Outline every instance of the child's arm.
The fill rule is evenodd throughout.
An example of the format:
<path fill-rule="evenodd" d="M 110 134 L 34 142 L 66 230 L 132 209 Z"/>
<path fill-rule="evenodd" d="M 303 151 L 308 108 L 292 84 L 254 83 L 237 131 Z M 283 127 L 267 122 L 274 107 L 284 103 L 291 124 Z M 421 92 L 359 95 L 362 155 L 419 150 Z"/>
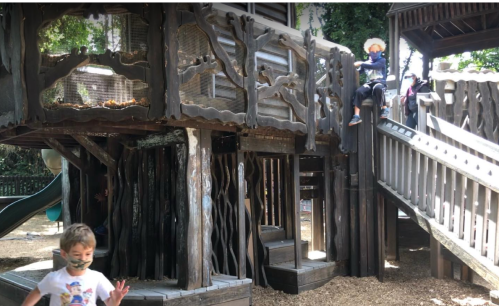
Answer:
<path fill-rule="evenodd" d="M 37 286 L 34 290 L 32 290 L 26 298 L 22 305 L 23 306 L 33 306 L 41 299 L 41 295 L 39 290 Z"/>
<path fill-rule="evenodd" d="M 117 281 L 115 290 L 114 290 L 109 293 L 110 297 L 105 301 L 106 306 L 116 306 L 120 305 L 121 301 L 126 294 L 127 294 L 129 290 L 129 286 L 125 287 L 124 288 L 125 280 L 121 281 L 123 282 Z"/>

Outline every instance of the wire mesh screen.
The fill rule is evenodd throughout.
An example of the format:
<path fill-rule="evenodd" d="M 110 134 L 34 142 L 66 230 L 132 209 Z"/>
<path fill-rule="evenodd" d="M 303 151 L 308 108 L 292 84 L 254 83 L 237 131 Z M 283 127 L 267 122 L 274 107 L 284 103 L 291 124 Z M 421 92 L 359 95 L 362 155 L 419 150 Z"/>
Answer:
<path fill-rule="evenodd" d="M 139 81 L 132 81 L 127 79 L 123 76 L 116 74 L 111 69 L 89 66 L 76 69 L 68 76 L 58 81 L 53 88 L 47 90 L 42 93 L 42 102 L 45 108 L 54 109 L 65 107 L 70 107 L 82 109 L 96 107 L 122 108 L 133 105 L 147 106 L 150 100 L 148 86 L 147 84 Z"/>
<path fill-rule="evenodd" d="M 42 54 L 60 55 L 70 53 L 71 49 L 86 46 L 90 54 L 99 54 L 104 53 L 107 48 L 114 52 L 120 51 L 133 53 L 147 51 L 147 38 L 148 26 L 135 14 L 126 14 L 112 15 L 108 14 L 106 15 L 100 15 L 96 21 L 93 17 L 86 19 L 81 16 L 76 16 L 66 15 L 54 21 L 47 27 L 43 29 L 39 32 L 40 39 L 38 45 Z"/>
<path fill-rule="evenodd" d="M 204 108 L 209 107 L 213 107 L 221 111 L 228 110 L 234 113 L 244 112 L 244 91 L 235 87 L 229 80 L 221 70 L 220 62 L 215 70 L 208 70 L 196 75 L 190 80 L 180 86 L 180 96 L 182 104 L 194 104 Z M 205 34 L 196 25 L 186 25 L 179 28 L 178 36 L 179 44 L 179 70 L 181 72 L 191 66 L 196 64 L 197 58 L 208 55 L 214 60 L 208 40 Z M 232 63 L 237 71 L 242 75 L 241 66 L 243 55 L 232 40 L 229 32 L 220 35 L 219 40 L 233 62 Z M 217 28 L 221 34 L 223 30 Z"/>

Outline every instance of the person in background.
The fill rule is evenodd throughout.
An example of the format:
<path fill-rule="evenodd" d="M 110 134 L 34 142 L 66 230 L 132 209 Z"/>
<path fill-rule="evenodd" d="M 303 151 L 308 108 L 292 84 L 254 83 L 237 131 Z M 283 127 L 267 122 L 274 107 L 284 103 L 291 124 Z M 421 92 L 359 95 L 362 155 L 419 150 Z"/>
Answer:
<path fill-rule="evenodd" d="M 412 83 L 407 90 L 406 95 L 401 98 L 401 102 L 404 107 L 407 118 L 405 125 L 413 129 L 415 129 L 418 123 L 418 112 L 417 93 L 426 93 L 430 92 L 430 88 L 428 86 L 428 82 L 424 80 L 420 80 L 415 73 L 408 73 L 408 75 L 404 77 L 405 79 L 412 78 Z"/>
<path fill-rule="evenodd" d="M 359 73 L 361 74 L 365 73 L 369 81 L 356 90 L 353 100 L 354 110 L 354 115 L 348 125 L 351 126 L 361 123 L 360 112 L 361 105 L 363 100 L 369 97 L 373 97 L 375 102 L 380 106 L 381 110 L 380 119 L 386 119 L 389 115 L 389 110 L 386 106 L 386 103 L 384 97 L 384 90 L 386 86 L 386 59 L 382 57 L 382 52 L 386 49 L 386 45 L 380 38 L 371 38 L 366 41 L 364 45 L 364 49 L 369 55 L 369 60 L 362 62 L 354 62 L 355 67 L 359 67 Z"/>

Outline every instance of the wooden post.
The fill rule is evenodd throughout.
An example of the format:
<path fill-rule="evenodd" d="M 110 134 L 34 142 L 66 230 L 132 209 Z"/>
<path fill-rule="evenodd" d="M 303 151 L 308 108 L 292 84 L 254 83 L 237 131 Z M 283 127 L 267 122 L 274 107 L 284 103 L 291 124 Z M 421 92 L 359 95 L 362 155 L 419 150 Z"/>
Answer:
<path fill-rule="evenodd" d="M 442 248 L 440 243 L 432 236 L 434 235 L 430 235 L 430 255 L 431 273 L 432 277 L 434 277 L 438 279 L 442 279 L 444 275 L 444 260 L 441 251 Z"/>
<path fill-rule="evenodd" d="M 238 270 L 238 275 L 239 279 L 246 279 L 246 241 L 245 212 L 245 199 L 244 162 L 244 153 L 240 151 L 236 152 L 237 164 L 237 197 L 238 201 L 237 206 L 238 217 L 237 224 L 238 229 L 237 231 L 239 235 L 238 238 L 238 263 L 239 261 Z"/>
<path fill-rule="evenodd" d="M 286 234 L 286 239 L 293 239 L 293 207 L 294 201 L 293 203 L 294 188 L 292 188 L 292 182 L 291 178 L 292 176 L 289 155 L 286 155 L 283 160 L 284 168 L 284 176 L 283 178 L 285 183 L 284 188 L 285 213 L 283 217 L 285 226 L 284 227 Z"/>
<path fill-rule="evenodd" d="M 470 269 L 469 266 L 462 264 L 461 267 L 461 273 L 460 278 L 462 281 L 466 281 L 472 283 L 473 283 L 473 270 Z"/>
<path fill-rule="evenodd" d="M 312 229 L 312 250 L 318 250 L 322 251 L 324 237 L 323 236 L 324 231 L 323 222 L 324 224 L 323 215 L 322 202 L 320 198 L 311 199 L 312 205 L 312 223 L 311 221 Z"/>
<path fill-rule="evenodd" d="M 273 197 L 274 213 L 274 225 L 278 226 L 282 226 L 281 215 L 281 205 L 282 207 L 281 198 L 281 190 L 280 173 L 281 169 L 280 164 L 280 160 L 276 158 L 272 159 L 271 160 L 273 164 L 273 191 L 274 199 Z"/>
<path fill-rule="evenodd" d="M 203 129 L 200 133 L 201 141 L 200 145 L 201 153 L 201 179 L 202 213 L 202 273 L 202 287 L 208 287 L 212 285 L 211 277 L 212 265 L 212 247 L 211 238 L 213 229 L 212 218 L 212 204 L 211 191 L 212 187 L 211 164 L 210 165 L 212 148 L 211 131 Z M 244 206 L 244 197 L 242 206 Z"/>
<path fill-rule="evenodd" d="M 63 227 L 64 229 L 71 225 L 70 207 L 71 193 L 71 188 L 69 174 L 69 162 L 63 157 L 61 157 L 62 167 L 62 197 L 61 201 L 62 205 L 63 223 Z"/>
<path fill-rule="evenodd" d="M 385 207 L 386 211 L 386 225 L 387 229 L 386 254 L 387 260 L 399 260 L 398 234 L 398 208 L 392 202 L 388 202 Z"/>
<path fill-rule="evenodd" d="M 302 269 L 301 231 L 300 205 L 300 187 L 299 176 L 300 172 L 299 167 L 299 155 L 294 153 L 293 158 L 293 177 L 292 175 L 293 183 L 293 195 L 294 203 L 293 207 L 294 211 L 293 213 L 294 217 L 294 225 L 293 229 L 294 235 L 294 242 L 295 264 L 295 269 Z"/>
<path fill-rule="evenodd" d="M 202 242 L 202 230 L 201 226 L 202 222 L 201 212 L 201 171 L 200 132 L 198 129 L 186 128 L 186 132 L 188 141 L 187 148 L 187 157 L 186 172 L 182 174 L 179 168 L 179 175 L 186 175 L 185 184 L 183 187 L 177 188 L 177 193 L 185 193 L 185 203 L 178 203 L 178 217 L 179 221 L 178 230 L 178 255 L 179 263 L 178 286 L 186 290 L 193 290 L 201 287 L 202 283 Z M 179 153 L 179 163 L 181 157 Z"/>

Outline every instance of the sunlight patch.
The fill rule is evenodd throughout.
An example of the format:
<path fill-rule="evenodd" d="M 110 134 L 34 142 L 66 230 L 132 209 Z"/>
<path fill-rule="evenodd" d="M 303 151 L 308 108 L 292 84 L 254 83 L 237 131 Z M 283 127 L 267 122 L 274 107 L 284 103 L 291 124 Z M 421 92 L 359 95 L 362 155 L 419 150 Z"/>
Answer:
<path fill-rule="evenodd" d="M 461 305 L 468 305 L 472 306 L 485 305 L 489 305 L 489 300 L 484 300 L 483 298 L 479 298 L 468 297 L 461 299 L 455 298 L 451 300 Z"/>
<path fill-rule="evenodd" d="M 322 259 L 326 257 L 326 253 L 321 251 L 311 251 L 309 252 L 308 253 L 308 258 L 313 260 L 318 259 Z"/>
<path fill-rule="evenodd" d="M 14 271 L 18 272 L 25 271 L 39 270 L 48 269 L 52 269 L 53 267 L 53 261 L 51 260 L 45 260 L 47 261 L 42 261 L 29 264 L 28 265 L 16 268 Z"/>

